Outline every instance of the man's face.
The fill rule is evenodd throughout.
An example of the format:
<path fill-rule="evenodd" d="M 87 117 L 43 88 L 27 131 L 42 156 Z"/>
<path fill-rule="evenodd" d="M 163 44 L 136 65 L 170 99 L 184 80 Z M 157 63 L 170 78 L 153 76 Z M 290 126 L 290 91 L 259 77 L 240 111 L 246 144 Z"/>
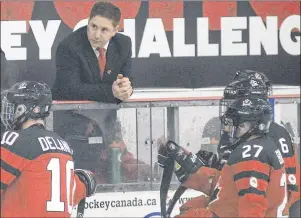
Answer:
<path fill-rule="evenodd" d="M 87 32 L 88 40 L 89 40 L 92 47 L 96 48 L 101 47 L 99 48 L 103 48 L 110 39 L 117 33 L 118 27 L 119 26 L 114 27 L 113 25 L 113 21 L 109 19 L 100 16 L 96 16 L 89 20 L 89 22 L 87 28 Z"/>
<path fill-rule="evenodd" d="M 249 122 L 244 122 L 240 123 L 237 127 L 236 133 L 236 137 L 239 138 L 241 137 L 251 129 L 251 123 Z"/>

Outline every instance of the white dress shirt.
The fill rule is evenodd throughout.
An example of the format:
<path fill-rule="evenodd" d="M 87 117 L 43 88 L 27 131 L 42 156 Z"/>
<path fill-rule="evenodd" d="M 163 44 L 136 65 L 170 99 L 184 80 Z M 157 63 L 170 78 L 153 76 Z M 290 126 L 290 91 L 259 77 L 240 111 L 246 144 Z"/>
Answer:
<path fill-rule="evenodd" d="M 93 47 L 92 47 L 97 58 L 98 58 L 100 54 L 98 50 L 98 46 L 97 48 Z M 106 56 L 107 49 L 109 44 L 109 40 L 103 48 L 105 49 L 104 53 Z"/>

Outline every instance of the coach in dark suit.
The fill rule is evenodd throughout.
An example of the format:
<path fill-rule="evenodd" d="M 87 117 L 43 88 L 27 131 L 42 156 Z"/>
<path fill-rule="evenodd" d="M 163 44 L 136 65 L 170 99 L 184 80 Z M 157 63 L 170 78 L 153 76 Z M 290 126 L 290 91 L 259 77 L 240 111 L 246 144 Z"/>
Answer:
<path fill-rule="evenodd" d="M 64 39 L 58 46 L 56 54 L 56 63 L 57 73 L 52 92 L 54 100 L 89 100 L 107 103 L 119 103 L 128 99 L 133 91 L 129 78 L 131 73 L 131 42 L 130 37 L 117 33 L 121 15 L 119 8 L 108 2 L 96 2 L 92 8 L 90 13 L 88 25 L 77 30 Z M 103 135 L 103 149 L 108 148 L 118 139 L 117 124 L 117 110 L 92 110 L 90 111 L 83 111 L 80 113 L 87 113 L 93 121 L 97 122 Z M 55 125 L 60 129 L 59 134 L 62 134 L 69 125 L 75 125 L 74 129 L 81 129 L 83 123 L 75 121 L 73 117 L 67 116 L 71 112 L 60 111 L 54 114 L 54 119 Z M 83 155 L 88 157 L 90 152 L 94 152 L 89 145 L 89 148 L 83 148 L 84 153 Z M 100 164 L 95 162 L 90 167 L 102 169 L 105 163 Z M 75 149 L 75 153 L 82 152 Z M 59 123 L 63 124 L 62 128 Z"/>
<path fill-rule="evenodd" d="M 129 78 L 131 73 L 131 39 L 127 36 L 117 33 L 121 15 L 119 8 L 108 2 L 96 2 L 90 13 L 88 25 L 77 30 L 64 39 L 58 46 L 56 54 L 56 67 L 57 69 L 55 82 L 53 86 L 53 95 L 55 100 L 90 100 L 108 103 L 117 103 L 128 99 L 133 91 Z"/>

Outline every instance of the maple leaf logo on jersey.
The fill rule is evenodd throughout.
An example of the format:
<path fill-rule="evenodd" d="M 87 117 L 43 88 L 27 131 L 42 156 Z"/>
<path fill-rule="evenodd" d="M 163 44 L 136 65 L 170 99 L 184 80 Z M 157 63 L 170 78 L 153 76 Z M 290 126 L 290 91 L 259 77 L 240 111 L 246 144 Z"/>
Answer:
<path fill-rule="evenodd" d="M 258 186 L 258 183 L 256 178 L 255 177 L 251 177 L 250 180 L 250 185 L 255 188 L 259 187 Z"/>

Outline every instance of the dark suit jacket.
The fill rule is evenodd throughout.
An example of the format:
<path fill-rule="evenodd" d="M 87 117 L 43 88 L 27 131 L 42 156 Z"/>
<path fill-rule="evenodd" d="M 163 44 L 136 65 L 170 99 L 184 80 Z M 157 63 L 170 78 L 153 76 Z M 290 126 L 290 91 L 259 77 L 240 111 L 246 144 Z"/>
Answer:
<path fill-rule="evenodd" d="M 131 47 L 131 39 L 127 36 L 117 33 L 110 41 L 106 54 L 107 60 L 103 80 L 100 76 L 100 71 L 97 58 L 87 38 L 87 27 L 86 26 L 77 30 L 64 39 L 58 46 L 56 53 L 56 79 L 52 90 L 54 100 L 90 100 L 109 103 L 119 103 L 120 101 L 113 96 L 112 89 L 112 85 L 119 73 L 130 78 L 131 70 L 131 58 L 132 54 Z"/>

